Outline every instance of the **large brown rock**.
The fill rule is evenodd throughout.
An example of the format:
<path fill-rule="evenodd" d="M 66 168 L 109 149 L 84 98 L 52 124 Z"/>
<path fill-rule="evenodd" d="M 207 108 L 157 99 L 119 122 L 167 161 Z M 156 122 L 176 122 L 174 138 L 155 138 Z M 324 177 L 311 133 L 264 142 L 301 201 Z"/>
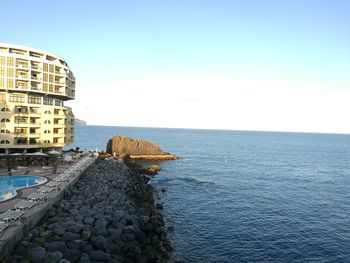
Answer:
<path fill-rule="evenodd" d="M 124 137 L 117 135 L 107 143 L 106 152 L 113 155 L 122 156 L 126 154 L 129 154 L 131 158 L 136 159 L 177 159 L 177 156 L 167 153 L 161 150 L 160 146 L 152 143 L 148 141 L 140 139 L 135 139 L 128 137 Z"/>

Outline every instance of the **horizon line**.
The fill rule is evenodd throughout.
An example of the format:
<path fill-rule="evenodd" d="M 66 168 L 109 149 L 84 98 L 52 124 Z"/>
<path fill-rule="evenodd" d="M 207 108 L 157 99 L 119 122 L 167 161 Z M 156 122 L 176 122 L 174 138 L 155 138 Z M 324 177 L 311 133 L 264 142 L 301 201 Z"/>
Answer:
<path fill-rule="evenodd" d="M 170 129 L 191 130 L 197 130 L 218 131 L 226 131 L 247 132 L 254 132 L 285 133 L 290 133 L 311 134 L 322 134 L 343 135 L 350 135 L 350 133 L 348 132 L 326 132 L 306 131 L 293 131 L 273 130 L 264 130 L 234 129 L 223 129 L 217 128 L 219 129 L 211 128 L 198 128 L 178 127 L 153 127 L 135 126 L 131 126 L 117 125 L 119 126 L 113 125 L 105 125 L 91 124 L 88 124 L 84 125 L 74 125 L 77 126 L 95 126 L 110 127 L 131 128 L 155 129 Z"/>

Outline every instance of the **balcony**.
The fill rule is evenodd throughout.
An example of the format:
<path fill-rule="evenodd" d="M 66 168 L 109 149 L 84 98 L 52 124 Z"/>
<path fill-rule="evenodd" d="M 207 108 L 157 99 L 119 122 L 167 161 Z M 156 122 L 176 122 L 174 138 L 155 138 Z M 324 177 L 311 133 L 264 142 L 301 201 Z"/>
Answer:
<path fill-rule="evenodd" d="M 36 81 L 40 81 L 43 79 L 41 77 L 35 76 L 34 77 L 32 74 L 31 79 Z"/>
<path fill-rule="evenodd" d="M 26 132 L 15 132 L 14 135 L 14 137 L 18 138 L 16 137 L 22 137 L 20 138 L 25 137 L 26 137 L 28 133 Z"/>
<path fill-rule="evenodd" d="M 40 71 L 43 69 L 37 65 L 33 65 L 32 63 L 31 68 L 33 70 Z"/>
<path fill-rule="evenodd" d="M 15 78 L 19 78 L 28 79 L 29 76 L 25 74 L 19 74 L 15 76 L 17 77 Z"/>
<path fill-rule="evenodd" d="M 18 63 L 17 62 L 16 67 L 21 68 L 28 68 L 28 64 L 22 63 Z"/>
<path fill-rule="evenodd" d="M 52 125 L 60 127 L 64 127 L 67 125 L 63 123 L 55 123 Z"/>
<path fill-rule="evenodd" d="M 29 137 L 39 137 L 42 135 L 39 133 L 31 133 L 30 132 Z"/>
<path fill-rule="evenodd" d="M 32 126 L 39 126 L 42 124 L 39 122 L 30 122 L 29 124 Z"/>
<path fill-rule="evenodd" d="M 28 85 L 16 85 L 15 88 L 20 89 L 28 89 Z"/>
<path fill-rule="evenodd" d="M 40 117 L 41 115 L 41 113 L 37 111 L 30 111 L 30 115 L 32 116 L 36 116 Z"/>

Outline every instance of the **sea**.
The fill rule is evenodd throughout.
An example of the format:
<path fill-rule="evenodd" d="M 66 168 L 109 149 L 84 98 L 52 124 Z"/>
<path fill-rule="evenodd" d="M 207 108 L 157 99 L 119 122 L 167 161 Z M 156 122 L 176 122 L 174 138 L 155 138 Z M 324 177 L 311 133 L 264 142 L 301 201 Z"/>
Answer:
<path fill-rule="evenodd" d="M 158 188 L 165 188 L 166 192 L 157 194 L 156 201 L 163 204 L 164 208 L 162 212 L 167 226 L 174 226 L 174 232 L 169 234 L 174 250 L 172 256 L 182 262 L 350 262 L 350 135 L 330 134 L 295 133 L 211 130 L 139 128 L 95 126 L 76 126 L 75 144 L 70 147 L 78 147 L 82 150 L 93 150 L 104 151 L 108 140 L 117 134 L 149 140 L 160 145 L 163 150 L 183 157 L 176 161 L 164 161 L 160 163 L 162 171 L 152 179 L 152 184 Z"/>

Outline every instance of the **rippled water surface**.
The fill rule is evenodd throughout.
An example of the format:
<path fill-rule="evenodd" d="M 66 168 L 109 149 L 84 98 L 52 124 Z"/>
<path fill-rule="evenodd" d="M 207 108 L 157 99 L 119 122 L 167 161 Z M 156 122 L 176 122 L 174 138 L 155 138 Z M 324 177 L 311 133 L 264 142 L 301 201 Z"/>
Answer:
<path fill-rule="evenodd" d="M 161 166 L 164 170 L 152 180 L 156 186 L 166 188 L 168 192 L 160 194 L 160 201 L 164 202 L 164 213 L 167 223 L 175 227 L 175 231 L 170 237 L 175 248 L 174 255 L 184 262 L 350 262 L 350 135 L 287 133 L 164 129 L 129 128 L 93 126 L 76 128 L 76 145 L 84 149 L 93 149 L 104 150 L 107 139 L 117 134 L 127 135 L 137 138 L 148 139 L 161 145 L 164 150 L 184 157 L 180 160 L 162 162 Z"/>

